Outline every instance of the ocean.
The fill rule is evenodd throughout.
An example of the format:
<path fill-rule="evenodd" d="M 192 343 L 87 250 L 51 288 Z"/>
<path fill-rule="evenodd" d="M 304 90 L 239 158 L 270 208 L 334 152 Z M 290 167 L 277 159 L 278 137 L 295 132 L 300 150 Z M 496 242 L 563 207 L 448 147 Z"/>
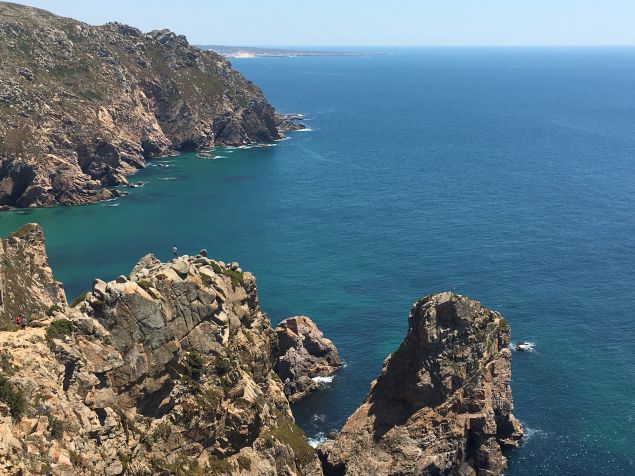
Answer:
<path fill-rule="evenodd" d="M 404 338 L 410 304 L 428 293 L 450 290 L 465 294 L 502 313 L 512 326 L 512 339 L 532 342 L 533 352 L 513 352 L 514 412 L 527 430 L 523 446 L 510 452 L 507 475 L 635 475 L 635 49 L 394 49 L 386 56 L 233 59 L 235 67 L 260 86 L 278 111 L 306 113 L 308 130 L 296 133 L 268 148 L 217 149 L 218 160 L 202 159 L 193 154 L 156 160 L 133 179 L 148 182 L 123 199 L 88 206 L 0 213 L 0 234 L 5 235 L 27 221 L 43 224 L 53 272 L 65 285 L 69 298 L 89 288 L 94 277 L 110 279 L 127 272 L 148 251 L 169 260 L 173 246 L 190 255 L 205 247 L 211 257 L 238 262 L 256 275 L 262 304 L 274 324 L 287 316 L 308 314 L 337 346 L 346 365 L 322 390 L 293 407 L 298 421 L 313 442 L 340 426 L 361 402 L 386 357 Z"/>

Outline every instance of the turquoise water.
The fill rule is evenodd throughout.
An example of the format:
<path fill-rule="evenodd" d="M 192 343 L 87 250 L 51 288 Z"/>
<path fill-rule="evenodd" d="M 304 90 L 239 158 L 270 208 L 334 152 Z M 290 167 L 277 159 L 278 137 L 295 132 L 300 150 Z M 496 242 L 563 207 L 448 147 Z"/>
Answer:
<path fill-rule="evenodd" d="M 635 305 L 635 50 L 432 49 L 395 51 L 393 56 L 349 58 L 282 58 L 233 61 L 236 67 L 261 86 L 278 110 L 307 113 L 311 131 L 295 133 L 274 147 L 218 151 L 224 158 L 209 161 L 190 154 L 164 160 L 137 174 L 147 185 L 119 201 L 90 206 L 0 214 L 0 232 L 5 235 L 23 222 L 36 221 L 44 225 L 51 262 L 71 297 L 89 287 L 93 277 L 112 278 L 127 271 L 147 251 L 167 260 L 175 244 L 183 254 L 205 247 L 214 258 L 237 261 L 257 275 L 262 304 L 274 323 L 288 315 L 309 314 L 337 345 L 347 365 L 326 389 L 295 406 L 296 416 L 311 438 L 340 426 L 364 397 L 384 358 L 405 335 L 409 305 L 424 294 L 449 289 L 469 295 L 502 312 L 512 325 L 514 339 L 534 342 L 535 352 L 513 354 L 513 389 L 517 415 L 529 431 L 524 446 L 510 454 L 508 475 L 629 474 L 635 473 L 635 356 Z"/>

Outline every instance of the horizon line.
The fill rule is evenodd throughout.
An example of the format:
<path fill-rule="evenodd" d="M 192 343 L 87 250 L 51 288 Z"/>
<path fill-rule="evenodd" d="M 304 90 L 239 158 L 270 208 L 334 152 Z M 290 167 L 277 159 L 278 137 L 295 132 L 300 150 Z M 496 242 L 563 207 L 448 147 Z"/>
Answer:
<path fill-rule="evenodd" d="M 507 45 L 487 44 L 475 44 L 469 45 L 455 44 L 440 45 L 432 44 L 410 45 L 398 44 L 400 45 L 383 45 L 379 44 L 367 45 L 326 45 L 314 44 L 290 45 L 246 44 L 242 44 L 223 42 L 196 42 L 188 40 L 192 45 L 246 48 L 263 48 L 278 49 L 285 48 L 289 49 L 306 48 L 635 48 L 635 44 L 531 44 L 511 44 Z"/>

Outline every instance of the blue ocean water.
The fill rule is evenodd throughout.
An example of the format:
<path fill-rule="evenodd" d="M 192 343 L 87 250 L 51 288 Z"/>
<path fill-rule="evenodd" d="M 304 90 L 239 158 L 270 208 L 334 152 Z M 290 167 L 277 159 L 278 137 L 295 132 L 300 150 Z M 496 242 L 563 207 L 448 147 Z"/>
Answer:
<path fill-rule="evenodd" d="M 235 60 L 233 65 L 261 87 L 279 111 L 307 113 L 310 131 L 294 133 L 271 148 L 219 149 L 220 160 L 206 160 L 190 154 L 158 161 L 137 175 L 148 184 L 122 200 L 89 206 L 0 214 L 0 233 L 7 234 L 21 223 L 36 221 L 44 226 L 52 266 L 71 297 L 89 287 L 93 277 L 112 278 L 129 270 L 140 256 L 150 251 L 167 260 L 174 244 L 185 254 L 206 247 L 211 256 L 238 262 L 257 276 L 262 303 L 274 323 L 290 315 L 309 314 L 338 347 L 347 364 L 325 388 L 294 407 L 296 417 L 311 439 L 340 426 L 363 398 L 386 356 L 405 336 L 409 306 L 424 294 L 449 289 L 475 298 L 504 314 L 512 326 L 513 339 L 534 342 L 535 351 L 513 355 L 513 385 L 515 412 L 527 430 L 524 446 L 510 453 L 507 475 L 635 474 L 635 214 L 635 49 L 400 49 L 387 56 L 323 58 L 280 58 Z"/>

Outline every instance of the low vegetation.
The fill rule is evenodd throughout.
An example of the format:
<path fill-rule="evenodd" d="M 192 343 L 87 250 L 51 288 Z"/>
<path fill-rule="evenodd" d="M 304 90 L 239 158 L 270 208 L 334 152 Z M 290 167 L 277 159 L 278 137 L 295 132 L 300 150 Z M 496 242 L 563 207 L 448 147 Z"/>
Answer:
<path fill-rule="evenodd" d="M 75 307 L 85 300 L 87 295 L 91 292 L 89 291 L 82 293 L 74 298 L 72 302 L 70 303 L 70 307 L 74 308 Z"/>
<path fill-rule="evenodd" d="M 261 435 L 267 445 L 273 447 L 276 440 L 288 446 L 293 450 L 297 464 L 302 468 L 313 461 L 315 457 L 315 451 L 308 443 L 303 432 L 292 420 L 289 416 L 281 412 L 277 411 L 276 416 L 277 425 L 266 431 Z"/>
<path fill-rule="evenodd" d="M 8 376 L 0 373 L 0 402 L 5 403 L 9 408 L 11 416 L 16 420 L 20 419 L 24 413 L 27 407 L 27 401 L 23 391 L 18 387 L 10 382 Z"/>
<path fill-rule="evenodd" d="M 49 343 L 54 339 L 62 339 L 73 334 L 75 327 L 73 323 L 69 320 L 65 319 L 60 319 L 52 322 L 49 326 L 46 331 L 46 338 Z"/>

